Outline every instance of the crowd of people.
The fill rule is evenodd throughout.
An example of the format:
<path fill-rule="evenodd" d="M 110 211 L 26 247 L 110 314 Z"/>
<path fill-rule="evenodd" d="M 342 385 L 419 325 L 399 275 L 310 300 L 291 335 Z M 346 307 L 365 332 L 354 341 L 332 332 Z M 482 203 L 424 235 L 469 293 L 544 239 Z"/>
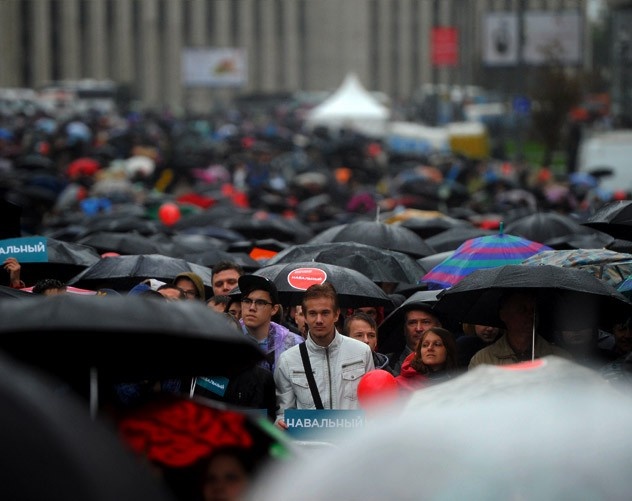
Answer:
<path fill-rule="evenodd" d="M 0 123 L 0 190 L 4 201 L 22 206 L 22 233 L 47 235 L 77 220 L 131 206 L 142 207 L 149 214 L 168 199 L 197 214 L 220 203 L 287 221 L 298 220 L 313 234 L 338 224 L 405 209 L 440 211 L 473 224 L 506 221 L 534 210 L 554 210 L 582 218 L 616 196 L 600 192 L 597 181 L 554 175 L 550 169 L 499 160 L 475 160 L 460 156 L 400 156 L 389 153 L 387 143 L 348 131 L 304 130 L 300 122 L 301 110 L 286 106 L 264 117 L 236 111 L 206 119 L 181 120 L 170 115 L 90 116 L 62 122 L 46 116 L 15 116 Z M 265 356 L 258 364 L 238 374 L 201 374 L 191 380 L 134 381 L 118 385 L 111 394 L 119 405 L 130 406 L 158 393 L 197 396 L 262 412 L 281 430 L 287 430 L 287 410 L 351 410 L 363 408 L 357 392 L 361 380 L 375 371 L 385 371 L 393 380 L 402 406 L 411 393 L 452 379 L 482 364 L 507 365 L 549 356 L 559 356 L 594 369 L 613 382 L 627 381 L 632 332 L 628 318 L 616 319 L 606 328 L 587 318 L 583 322 L 576 307 L 561 322 L 539 325 L 535 297 L 528 289 L 504 293 L 497 310 L 504 327 L 457 323 L 434 309 L 435 300 L 415 296 L 423 284 L 403 295 L 388 287 L 393 306 L 341 308 L 337 290 L 327 281 L 308 287 L 299 302 L 285 303 L 273 281 L 245 270 L 237 262 L 221 261 L 212 266 L 212 295 L 199 275 L 191 271 L 178 274 L 167 282 L 150 277 L 126 291 L 104 288 L 94 291 L 95 296 L 138 295 L 154 301 L 198 301 L 234 322 L 235 331 L 254 342 Z M 222 448 L 204 459 L 199 500 L 240 499 L 257 466 L 237 448 Z M 7 285 L 18 290 L 30 286 L 35 295 L 70 294 L 66 283 L 52 278 L 25 285 L 19 272 L 29 265 L 9 256 L 3 262 Z"/>

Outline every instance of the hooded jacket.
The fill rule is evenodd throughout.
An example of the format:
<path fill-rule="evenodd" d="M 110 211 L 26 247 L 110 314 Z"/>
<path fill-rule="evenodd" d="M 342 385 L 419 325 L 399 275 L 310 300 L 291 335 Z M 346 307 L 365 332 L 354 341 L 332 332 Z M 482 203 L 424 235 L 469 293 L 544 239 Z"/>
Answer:
<path fill-rule="evenodd" d="M 408 390 L 413 391 L 424 387 L 429 384 L 429 377 L 426 375 L 419 372 L 410 365 L 415 356 L 414 352 L 408 355 L 402 364 L 400 373 L 396 378 L 397 383 L 402 390 Z"/>

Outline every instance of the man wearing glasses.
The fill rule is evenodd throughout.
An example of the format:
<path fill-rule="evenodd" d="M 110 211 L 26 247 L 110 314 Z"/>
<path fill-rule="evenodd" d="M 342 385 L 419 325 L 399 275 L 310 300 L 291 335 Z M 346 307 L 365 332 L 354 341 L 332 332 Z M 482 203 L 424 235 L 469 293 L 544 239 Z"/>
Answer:
<path fill-rule="evenodd" d="M 241 317 L 240 321 L 244 333 L 255 341 L 263 352 L 267 354 L 266 360 L 259 364 L 273 372 L 280 354 L 289 348 L 304 341 L 301 336 L 292 332 L 287 328 L 273 321 L 272 318 L 276 315 L 280 308 L 277 288 L 274 283 L 266 278 L 256 275 L 249 274 L 239 277 L 238 284 L 241 295 Z"/>

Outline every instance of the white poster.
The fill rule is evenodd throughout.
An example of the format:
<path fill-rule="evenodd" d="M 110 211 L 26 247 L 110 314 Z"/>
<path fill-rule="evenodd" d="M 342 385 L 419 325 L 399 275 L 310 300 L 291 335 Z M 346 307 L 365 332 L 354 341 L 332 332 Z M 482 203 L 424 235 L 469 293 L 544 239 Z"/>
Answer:
<path fill-rule="evenodd" d="M 518 18 L 515 13 L 507 12 L 492 12 L 484 14 L 483 23 L 483 45 L 482 49 L 483 55 L 483 64 L 491 66 L 509 66 L 518 64 L 518 50 L 519 46 L 518 29 Z"/>
<path fill-rule="evenodd" d="M 182 76 L 184 85 L 189 86 L 224 87 L 238 87 L 247 84 L 247 63 L 246 50 L 239 48 L 184 48 L 182 55 Z"/>
<path fill-rule="evenodd" d="M 565 64 L 575 65 L 582 63 L 582 20 L 579 11 L 564 10 L 566 11 L 534 11 L 525 13 L 525 29 L 524 60 L 527 64 L 538 65 L 549 63 L 553 57 Z"/>

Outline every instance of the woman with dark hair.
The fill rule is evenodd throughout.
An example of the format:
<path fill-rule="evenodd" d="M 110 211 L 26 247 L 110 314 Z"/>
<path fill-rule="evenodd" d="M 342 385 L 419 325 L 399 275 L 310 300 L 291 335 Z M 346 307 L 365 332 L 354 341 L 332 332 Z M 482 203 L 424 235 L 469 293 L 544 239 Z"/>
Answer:
<path fill-rule="evenodd" d="M 458 373 L 457 352 L 454 337 L 450 331 L 440 327 L 432 327 L 424 332 L 417 345 L 415 351 L 404 360 L 400 374 L 396 379 L 402 390 L 415 390 L 450 379 Z"/>

